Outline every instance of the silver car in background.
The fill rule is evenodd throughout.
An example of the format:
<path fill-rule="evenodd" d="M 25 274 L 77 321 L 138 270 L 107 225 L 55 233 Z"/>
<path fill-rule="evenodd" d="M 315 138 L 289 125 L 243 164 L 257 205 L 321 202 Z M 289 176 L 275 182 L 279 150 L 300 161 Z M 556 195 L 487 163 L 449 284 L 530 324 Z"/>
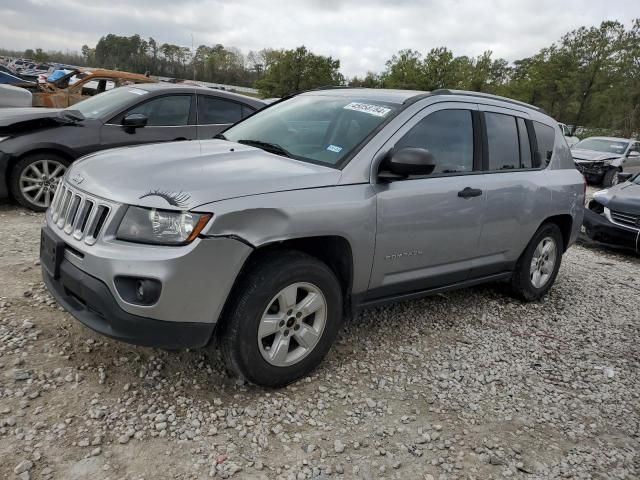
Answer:
<path fill-rule="evenodd" d="M 556 122 L 531 105 L 483 94 L 444 90 L 429 92 L 363 89 L 326 89 L 307 92 L 275 103 L 225 131 L 214 140 L 172 143 L 117 149 L 90 155 L 71 165 L 48 212 L 42 232 L 41 257 L 44 281 L 60 304 L 85 325 L 106 335 L 132 343 L 168 348 L 203 347 L 217 340 L 228 368 L 254 383 L 267 386 L 283 386 L 311 372 L 328 352 L 343 319 L 356 309 L 494 281 L 508 282 L 516 295 L 529 302 L 546 295 L 556 279 L 564 251 L 574 242 L 582 224 L 585 186 Z"/>
<path fill-rule="evenodd" d="M 640 173 L 640 140 L 611 137 L 589 137 L 577 143 L 571 147 L 573 156 L 577 169 L 584 175 L 588 182 L 592 183 L 601 184 L 605 187 L 609 187 L 619 184 L 619 173 Z"/>

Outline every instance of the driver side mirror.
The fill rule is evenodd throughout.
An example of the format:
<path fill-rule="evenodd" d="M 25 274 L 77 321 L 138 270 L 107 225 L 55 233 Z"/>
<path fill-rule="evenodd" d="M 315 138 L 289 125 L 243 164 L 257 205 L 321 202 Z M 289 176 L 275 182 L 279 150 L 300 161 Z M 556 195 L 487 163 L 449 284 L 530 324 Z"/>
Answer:
<path fill-rule="evenodd" d="M 427 149 L 412 147 L 405 147 L 396 151 L 392 151 L 391 155 L 382 165 L 383 169 L 397 176 L 406 177 L 412 175 L 430 175 L 434 170 L 436 166 L 435 159 L 432 153 Z"/>
<path fill-rule="evenodd" d="M 636 158 L 640 157 L 640 152 L 636 151 L 630 151 L 627 155 L 628 158 Z"/>
<path fill-rule="evenodd" d="M 125 117 L 122 121 L 122 125 L 130 129 L 141 128 L 146 126 L 148 121 L 148 117 L 142 114 L 138 114 L 134 113 L 135 114 L 130 114 Z"/>

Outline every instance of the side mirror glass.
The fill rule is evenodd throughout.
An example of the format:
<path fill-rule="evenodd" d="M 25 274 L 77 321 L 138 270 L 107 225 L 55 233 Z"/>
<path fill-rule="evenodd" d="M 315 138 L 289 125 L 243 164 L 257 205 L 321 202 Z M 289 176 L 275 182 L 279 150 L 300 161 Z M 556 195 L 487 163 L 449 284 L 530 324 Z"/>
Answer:
<path fill-rule="evenodd" d="M 431 152 L 423 148 L 409 147 L 405 147 L 393 152 L 391 156 L 385 163 L 384 168 L 394 174 L 403 176 L 416 175 L 430 175 L 434 170 L 436 165 L 434 156 Z"/>
<path fill-rule="evenodd" d="M 135 114 L 130 114 L 125 117 L 122 122 L 123 126 L 131 128 L 141 128 L 147 126 L 148 119 L 145 115 L 141 114 L 137 114 L 133 113 Z"/>

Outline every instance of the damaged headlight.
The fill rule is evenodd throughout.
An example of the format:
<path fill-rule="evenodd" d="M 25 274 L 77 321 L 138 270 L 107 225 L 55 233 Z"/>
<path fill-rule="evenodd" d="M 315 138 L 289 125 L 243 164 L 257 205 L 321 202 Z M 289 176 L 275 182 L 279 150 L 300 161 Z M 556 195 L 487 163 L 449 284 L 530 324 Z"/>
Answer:
<path fill-rule="evenodd" d="M 200 233 L 212 216 L 210 213 L 196 213 L 184 211 L 172 211 L 148 208 L 129 206 L 118 228 L 116 237 L 121 240 L 143 243 L 169 245 L 184 245 L 194 240 Z"/>

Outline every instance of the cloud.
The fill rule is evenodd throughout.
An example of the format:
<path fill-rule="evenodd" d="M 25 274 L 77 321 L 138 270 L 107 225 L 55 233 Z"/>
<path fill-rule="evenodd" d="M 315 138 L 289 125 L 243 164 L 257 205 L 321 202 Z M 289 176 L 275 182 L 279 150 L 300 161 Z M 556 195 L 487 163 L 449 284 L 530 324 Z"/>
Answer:
<path fill-rule="evenodd" d="M 179 2 L 164 0 L 93 0 L 89 2 L 78 0 L 3 0 L 0 6 L 0 47 L 15 49 L 35 48 L 77 50 L 84 44 L 92 46 L 105 34 L 153 36 L 157 41 L 190 46 L 192 34 L 196 45 L 220 43 L 240 48 L 244 52 L 266 48 L 292 48 L 303 44 L 316 53 L 340 58 L 343 72 L 348 77 L 384 69 L 384 62 L 400 49 L 411 48 L 425 53 L 433 47 L 446 46 L 457 55 L 477 56 L 488 49 L 497 56 L 512 60 L 531 55 L 560 38 L 563 34 L 582 25 L 591 26 L 607 19 L 617 19 L 628 25 L 633 18 L 640 17 L 640 3 L 627 0 L 610 0 L 606 2 L 585 2 L 581 0 L 522 0 L 518 2 L 507 0 L 478 1 L 474 0 L 296 0 L 188 0 Z"/>

